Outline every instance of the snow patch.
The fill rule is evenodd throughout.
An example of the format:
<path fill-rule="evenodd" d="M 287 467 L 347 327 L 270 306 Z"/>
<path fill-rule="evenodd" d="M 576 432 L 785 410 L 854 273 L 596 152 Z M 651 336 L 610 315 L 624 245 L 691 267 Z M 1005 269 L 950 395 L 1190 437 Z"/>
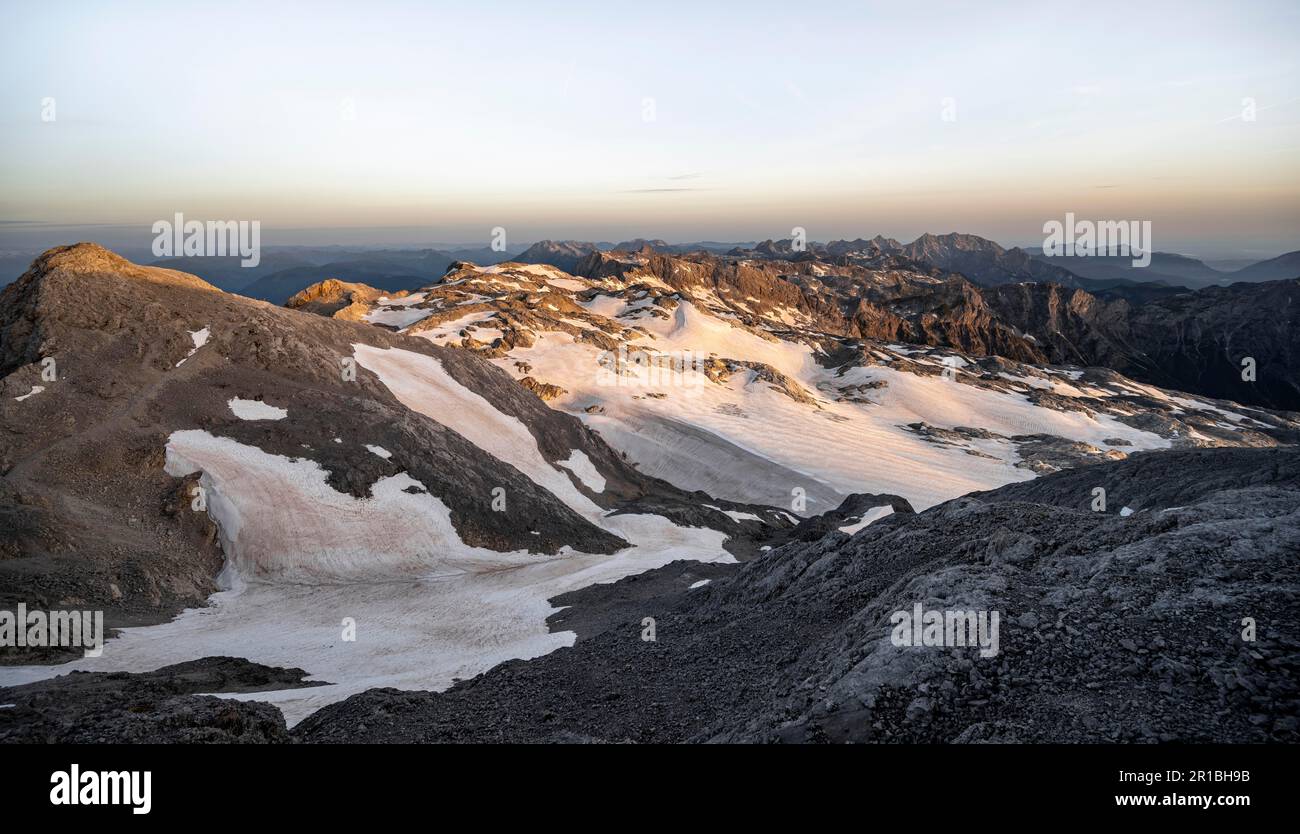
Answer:
<path fill-rule="evenodd" d="M 440 691 L 510 659 L 535 657 L 574 644 L 574 632 L 550 632 L 546 619 L 558 610 L 548 600 L 560 594 L 656 568 L 682 558 L 706 562 L 735 562 L 722 548 L 723 532 L 678 526 L 658 515 L 621 515 L 608 518 L 577 491 L 566 475 L 542 459 L 530 435 L 527 445 L 509 424 L 524 425 L 492 409 L 454 419 L 479 396 L 444 378 L 436 360 L 405 352 L 373 350 L 365 359 L 400 399 L 410 395 L 455 430 L 477 437 L 506 434 L 488 453 L 505 455 L 527 475 L 554 483 L 573 504 L 590 506 L 596 520 L 634 545 L 612 555 L 565 552 L 558 556 L 498 552 L 463 544 L 451 523 L 449 509 L 431 493 L 404 491 L 418 482 L 405 473 L 376 481 L 367 500 L 332 490 L 325 471 L 314 461 L 282 457 L 199 430 L 174 431 L 168 442 L 166 472 L 178 476 L 199 471 L 228 561 L 220 592 L 164 625 L 122 629 L 100 656 L 55 666 L 0 667 L 0 686 L 18 685 L 78 670 L 142 672 L 205 656 L 238 655 L 257 663 L 308 669 L 311 680 L 331 682 L 328 686 L 219 696 L 276 703 L 291 726 L 321 707 L 374 687 Z M 357 640 L 340 640 L 342 615 L 356 620 Z M 423 380 L 436 383 L 438 391 L 420 393 Z"/>
<path fill-rule="evenodd" d="M 705 503 L 705 507 L 725 514 L 735 521 L 763 521 L 760 517 L 754 514 L 745 512 L 730 510 L 725 510 L 719 507 Z"/>
<path fill-rule="evenodd" d="M 572 471 L 587 488 L 597 493 L 604 493 L 606 481 L 583 451 L 573 450 L 568 460 L 556 462 L 558 466 L 562 466 Z"/>
<path fill-rule="evenodd" d="M 854 523 L 839 527 L 839 531 L 851 535 L 853 535 L 873 523 L 893 513 L 893 507 L 888 505 L 871 508 Z"/>
<path fill-rule="evenodd" d="M 252 421 L 259 420 L 277 420 L 284 419 L 288 414 L 286 409 L 275 407 L 258 400 L 244 399 L 236 397 L 228 400 L 228 406 L 234 415 L 240 419 Z"/>
<path fill-rule="evenodd" d="M 427 293 L 417 293 L 406 297 L 397 299 L 380 298 L 376 301 L 377 306 L 364 315 L 363 319 L 370 323 L 386 325 L 403 329 L 433 314 L 434 310 L 427 308 L 421 308 L 412 306 L 424 301 Z"/>
<path fill-rule="evenodd" d="M 552 493 L 572 509 L 590 520 L 599 520 L 603 514 L 602 510 L 576 488 L 572 482 L 541 455 L 533 435 L 517 417 L 500 412 L 487 400 L 454 379 L 436 358 L 396 348 L 386 350 L 356 343 L 353 348 L 358 363 L 375 374 L 404 405 L 435 420 L 456 432 L 489 454 L 512 466 Z"/>
<path fill-rule="evenodd" d="M 207 343 L 210 337 L 210 327 L 205 327 L 197 331 L 188 331 L 194 346 L 184 358 L 177 362 L 175 367 L 182 365 L 187 359 L 191 357 L 202 347 Z"/>

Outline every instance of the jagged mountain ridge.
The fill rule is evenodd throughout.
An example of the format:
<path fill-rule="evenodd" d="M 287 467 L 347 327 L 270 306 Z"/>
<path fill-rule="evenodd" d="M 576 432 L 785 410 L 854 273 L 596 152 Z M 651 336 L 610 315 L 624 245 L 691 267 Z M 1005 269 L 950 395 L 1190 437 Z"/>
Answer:
<path fill-rule="evenodd" d="M 1208 445 L 1269 445 L 1295 442 L 1298 422 L 1290 416 L 1179 395 L 1142 385 L 1105 369 L 1043 363 L 1050 351 L 1076 360 L 1101 348 L 1061 337 L 1060 345 L 1042 344 L 1002 320 L 983 291 L 958 276 L 893 266 L 872 271 L 856 265 L 616 252 L 590 254 L 577 268 L 581 278 L 547 265 L 507 263 L 486 267 L 455 263 L 442 282 L 375 306 L 366 321 L 486 355 L 557 408 L 576 415 L 650 474 L 734 500 L 781 505 L 795 487 L 806 490 L 809 514 L 824 512 L 852 492 L 894 493 L 922 508 L 960 494 L 1062 467 L 1121 457 L 1137 449 Z M 1088 294 L 1050 285 L 1009 285 L 1034 316 L 1040 304 L 1064 325 L 1094 311 L 1069 308 L 1072 303 L 1105 305 Z M 670 356 L 684 350 L 699 359 L 696 375 L 653 380 L 627 356 Z M 611 358 L 620 365 L 613 385 L 598 380 Z M 969 345 L 967 350 L 925 347 L 926 342 Z"/>
<path fill-rule="evenodd" d="M 660 240 L 638 238 L 617 244 L 541 241 L 515 259 L 521 262 L 550 264 L 571 271 L 575 255 L 600 250 L 639 252 L 645 248 L 663 254 L 684 254 L 702 250 L 731 256 L 785 260 L 869 260 L 884 254 L 895 254 L 917 262 L 960 273 L 981 286 L 1024 281 L 1045 281 L 1102 293 L 1116 286 L 1139 285 L 1191 289 L 1246 281 L 1283 280 L 1300 276 L 1295 251 L 1232 271 L 1221 270 L 1184 254 L 1152 251 L 1150 265 L 1135 268 L 1130 255 L 1047 256 L 1038 248 L 1006 247 L 977 235 L 956 232 L 944 234 L 925 233 L 907 244 L 879 235 L 871 239 L 808 241 L 797 251 L 791 239 L 770 240 L 728 247 L 721 244 L 673 244 Z"/>
<path fill-rule="evenodd" d="M 1274 408 L 1300 410 L 1300 378 L 1291 359 L 1300 348 L 1295 307 L 1289 300 L 1295 280 L 1268 286 L 1246 283 L 1191 292 L 1147 284 L 1088 292 L 1065 275 L 1020 252 L 1021 259 L 1000 262 L 997 271 L 1028 263 L 1027 271 L 990 286 L 963 285 L 962 275 L 898 251 L 888 252 L 873 244 L 865 254 L 857 241 L 846 245 L 858 254 L 827 258 L 819 244 L 802 253 L 790 253 L 788 241 L 766 243 L 753 250 L 735 250 L 724 256 L 701 253 L 688 255 L 593 253 L 570 270 L 589 278 L 646 265 L 662 279 L 702 271 L 761 286 L 757 296 L 778 304 L 791 304 L 818 315 L 827 331 L 956 348 L 1030 362 L 1105 366 L 1147 383 Z M 1011 251 L 969 235 L 924 236 L 911 254 L 921 256 L 936 244 L 964 246 L 979 255 Z M 1264 328 L 1242 327 L 1229 311 L 1248 308 L 1263 316 L 1262 298 L 1272 299 Z M 1258 376 L 1252 384 L 1241 378 L 1242 360 L 1248 357 L 1269 368 L 1267 381 Z M 1188 344 L 1179 332 L 1180 320 L 1168 312 L 1177 309 L 1197 322 L 1196 344 Z M 779 280 L 801 286 L 802 302 L 775 285 Z"/>

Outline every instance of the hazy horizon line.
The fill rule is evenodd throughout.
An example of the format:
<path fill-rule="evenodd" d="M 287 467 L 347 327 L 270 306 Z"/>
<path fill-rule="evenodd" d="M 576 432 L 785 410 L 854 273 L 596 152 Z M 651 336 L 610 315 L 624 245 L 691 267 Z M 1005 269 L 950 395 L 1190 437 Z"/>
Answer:
<path fill-rule="evenodd" d="M 436 240 L 416 234 L 428 227 L 373 225 L 262 227 L 262 248 L 266 250 L 302 248 L 377 249 L 431 249 L 443 251 L 491 248 L 492 238 L 486 233 L 480 239 L 465 238 Z M 39 253 L 56 246 L 85 242 L 94 242 L 111 249 L 148 250 L 155 236 L 150 228 L 134 224 L 94 223 L 53 223 L 36 220 L 0 220 L 0 250 Z M 684 236 L 668 234 L 582 235 L 569 233 L 522 235 L 507 243 L 506 251 L 518 252 L 542 241 L 573 242 L 612 246 L 635 240 L 660 240 L 671 246 L 706 244 L 741 246 L 790 239 L 790 235 L 755 235 L 736 237 L 721 235 Z M 1263 241 L 1233 238 L 1214 241 L 1199 240 L 1194 244 L 1155 245 L 1153 252 L 1182 255 L 1207 260 L 1269 259 L 1300 249 L 1300 241 Z M 941 237 L 952 234 L 977 236 L 1008 249 L 1038 250 L 1044 239 L 1016 240 L 968 230 L 935 231 L 931 229 L 913 235 L 881 232 L 842 234 L 808 235 L 809 242 L 817 243 L 885 237 L 906 245 L 928 234 Z M 79 230 L 101 232 L 88 238 L 69 233 Z M 357 237 L 339 239 L 339 235 L 350 233 Z"/>

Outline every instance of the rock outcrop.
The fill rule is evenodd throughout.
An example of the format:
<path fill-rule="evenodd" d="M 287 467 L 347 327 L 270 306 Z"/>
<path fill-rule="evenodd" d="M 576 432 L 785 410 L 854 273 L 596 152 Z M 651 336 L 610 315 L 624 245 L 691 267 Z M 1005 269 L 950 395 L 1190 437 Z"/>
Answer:
<path fill-rule="evenodd" d="M 327 279 L 310 286 L 291 296 L 284 306 L 320 315 L 354 321 L 359 320 L 368 312 L 372 303 L 387 293 L 364 284 L 344 282 L 336 279 Z M 396 297 L 405 296 L 405 292 L 392 294 Z"/>

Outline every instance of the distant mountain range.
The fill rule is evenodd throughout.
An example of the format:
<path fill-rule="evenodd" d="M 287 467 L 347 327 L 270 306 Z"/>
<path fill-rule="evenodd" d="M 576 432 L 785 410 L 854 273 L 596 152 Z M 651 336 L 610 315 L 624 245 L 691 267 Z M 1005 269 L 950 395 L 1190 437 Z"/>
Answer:
<path fill-rule="evenodd" d="M 791 239 L 740 243 L 709 241 L 670 243 L 662 239 L 636 238 L 615 243 L 606 241 L 546 240 L 497 252 L 489 247 L 384 249 L 338 246 L 316 247 L 265 247 L 258 267 L 243 268 L 238 257 L 177 257 L 152 261 L 153 265 L 191 273 L 226 291 L 281 304 L 300 290 L 327 279 L 361 283 L 391 292 L 423 286 L 460 260 L 488 266 L 505 260 L 548 264 L 570 272 L 591 253 L 614 251 L 676 255 L 698 252 L 742 258 L 837 263 L 870 262 L 884 255 L 962 275 L 981 287 L 1024 282 L 1048 282 L 1088 291 L 1105 298 L 1139 304 L 1193 290 L 1242 282 L 1264 282 L 1300 277 L 1300 250 L 1233 270 L 1220 270 L 1196 258 L 1155 251 L 1147 268 L 1136 268 L 1128 256 L 1045 256 L 1038 249 L 1007 247 L 974 234 L 926 234 L 907 244 L 883 236 L 809 243 L 804 251 L 797 251 Z M 36 253 L 0 252 L 0 287 L 24 272 Z"/>
<path fill-rule="evenodd" d="M 1115 296 L 1147 299 L 1166 293 L 1168 289 L 1194 289 L 1243 281 L 1256 282 L 1300 277 L 1300 250 L 1232 271 L 1219 270 L 1198 259 L 1171 253 L 1155 252 L 1148 267 L 1134 267 L 1129 256 L 1044 256 L 1039 249 L 1006 248 L 991 240 L 976 235 L 956 233 L 939 235 L 927 233 L 907 244 L 882 236 L 866 239 L 808 242 L 805 249 L 797 250 L 791 238 L 733 245 L 713 243 L 671 244 L 659 239 L 636 239 L 615 244 L 575 241 L 539 241 L 515 257 L 518 262 L 548 264 L 568 271 L 573 268 L 581 257 L 598 251 L 655 252 L 662 254 L 682 254 L 698 251 L 741 257 L 787 260 L 870 260 L 883 255 L 893 255 L 961 274 L 982 287 L 1029 281 L 1048 282 L 1100 292 L 1116 289 Z M 1134 285 L 1152 285 L 1136 289 Z"/>
<path fill-rule="evenodd" d="M 1229 274 L 1230 278 L 1235 281 L 1263 281 L 1282 280 L 1300 275 L 1300 251 L 1293 251 L 1271 259 L 1254 264 Z"/>
<path fill-rule="evenodd" d="M 284 251 L 267 251 L 257 267 L 242 268 L 238 258 L 210 257 L 171 258 L 155 261 L 152 265 L 183 271 L 196 275 L 223 290 L 280 304 L 304 288 L 330 278 L 346 281 L 360 281 L 380 289 L 393 291 L 416 287 L 439 275 L 462 254 L 484 257 L 488 250 L 475 250 L 453 254 L 430 249 L 390 250 L 342 250 L 331 248 L 326 250 Z"/>

